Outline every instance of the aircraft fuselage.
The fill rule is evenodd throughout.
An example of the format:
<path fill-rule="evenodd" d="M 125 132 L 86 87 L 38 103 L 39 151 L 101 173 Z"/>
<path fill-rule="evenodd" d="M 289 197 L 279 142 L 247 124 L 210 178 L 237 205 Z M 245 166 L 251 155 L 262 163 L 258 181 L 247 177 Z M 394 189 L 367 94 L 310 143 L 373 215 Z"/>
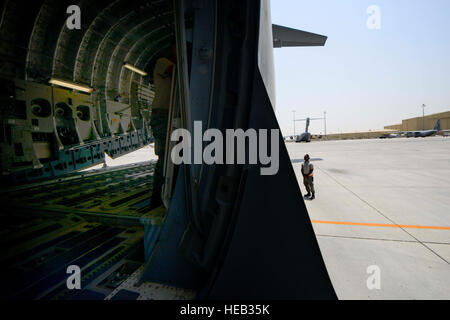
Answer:
<path fill-rule="evenodd" d="M 311 133 L 307 132 L 305 132 L 300 135 L 296 136 L 296 142 L 309 142 L 311 141 L 311 137 L 312 137 Z"/>

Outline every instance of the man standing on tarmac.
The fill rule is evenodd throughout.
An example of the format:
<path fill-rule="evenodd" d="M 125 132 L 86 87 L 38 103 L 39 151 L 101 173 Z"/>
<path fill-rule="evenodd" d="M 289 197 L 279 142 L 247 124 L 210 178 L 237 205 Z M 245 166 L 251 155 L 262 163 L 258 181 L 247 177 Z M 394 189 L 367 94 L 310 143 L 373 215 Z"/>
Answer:
<path fill-rule="evenodd" d="M 308 154 L 307 153 L 304 157 L 304 162 L 302 165 L 303 182 L 307 191 L 307 194 L 303 195 L 306 197 L 310 197 L 310 201 L 311 200 L 315 199 L 315 193 L 313 179 L 313 173 L 314 167 L 312 163 L 310 163 L 310 158 Z"/>

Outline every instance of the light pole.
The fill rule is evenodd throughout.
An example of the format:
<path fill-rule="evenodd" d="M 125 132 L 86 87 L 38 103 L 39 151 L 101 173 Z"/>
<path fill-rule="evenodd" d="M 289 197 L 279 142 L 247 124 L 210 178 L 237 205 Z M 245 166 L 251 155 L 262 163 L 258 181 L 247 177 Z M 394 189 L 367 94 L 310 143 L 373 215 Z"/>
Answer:
<path fill-rule="evenodd" d="M 293 110 L 292 113 L 293 111 L 293 118 L 294 132 L 294 139 L 295 137 L 295 112 L 297 111 Z"/>
<path fill-rule="evenodd" d="M 326 111 L 324 111 L 324 134 L 326 140 Z"/>
<path fill-rule="evenodd" d="M 424 103 L 422 106 L 423 111 L 422 124 L 423 130 L 425 130 L 425 125 L 424 114 L 424 110 L 426 106 Z"/>

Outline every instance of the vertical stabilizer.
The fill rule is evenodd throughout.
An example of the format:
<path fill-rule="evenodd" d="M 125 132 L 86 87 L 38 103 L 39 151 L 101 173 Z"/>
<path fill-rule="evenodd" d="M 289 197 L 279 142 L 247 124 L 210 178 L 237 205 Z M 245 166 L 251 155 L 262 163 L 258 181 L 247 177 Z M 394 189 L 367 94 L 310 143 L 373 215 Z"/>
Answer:
<path fill-rule="evenodd" d="M 434 130 L 439 131 L 440 129 L 440 119 L 438 119 L 436 124 L 434 128 Z"/>

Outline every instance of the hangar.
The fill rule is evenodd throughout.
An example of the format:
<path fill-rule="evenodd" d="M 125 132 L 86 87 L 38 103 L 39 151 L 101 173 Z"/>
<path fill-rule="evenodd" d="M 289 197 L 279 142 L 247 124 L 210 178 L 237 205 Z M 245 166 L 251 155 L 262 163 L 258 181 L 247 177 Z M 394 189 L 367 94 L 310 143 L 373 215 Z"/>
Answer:
<path fill-rule="evenodd" d="M 445 111 L 447 112 L 436 113 L 424 116 L 424 120 L 422 117 L 416 117 L 403 120 L 401 124 L 391 125 L 385 126 L 384 129 L 394 130 L 399 131 L 404 131 L 427 130 L 431 130 L 435 125 L 437 120 L 440 119 L 441 130 L 450 130 L 450 111 Z M 423 128 L 423 124 L 425 125 Z"/>

